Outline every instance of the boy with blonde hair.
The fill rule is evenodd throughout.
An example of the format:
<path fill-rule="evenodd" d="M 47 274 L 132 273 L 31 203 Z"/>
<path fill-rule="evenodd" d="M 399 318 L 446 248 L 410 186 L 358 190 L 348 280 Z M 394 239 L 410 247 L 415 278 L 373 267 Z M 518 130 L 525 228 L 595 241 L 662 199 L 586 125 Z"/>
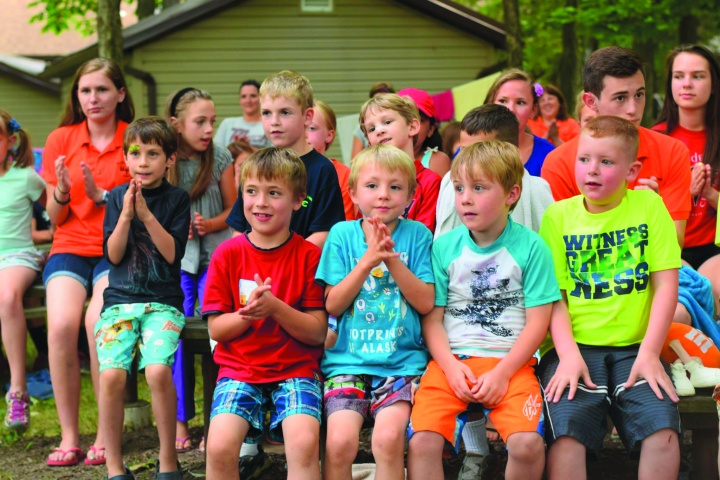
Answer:
<path fill-rule="evenodd" d="M 289 479 L 319 479 L 319 435 L 322 406 L 322 387 L 319 363 L 327 330 L 327 315 L 323 307 L 323 290 L 313 279 L 322 252 L 316 246 L 290 230 L 291 215 L 301 208 L 305 193 L 306 176 L 303 162 L 289 149 L 269 147 L 255 153 L 242 165 L 241 178 L 244 212 L 251 230 L 220 245 L 213 255 L 209 268 L 202 315 L 209 320 L 210 337 L 218 341 L 213 358 L 219 367 L 207 442 L 207 479 L 238 479 L 238 455 L 243 441 L 247 436 L 258 442 L 263 432 L 266 413 L 270 411 L 270 429 L 281 429 L 284 435 Z"/>
<path fill-rule="evenodd" d="M 259 91 L 263 126 L 266 135 L 275 147 L 292 149 L 303 161 L 307 174 L 306 196 L 299 211 L 293 216 L 290 229 L 321 248 L 329 230 L 336 223 L 345 219 L 342 197 L 336 171 L 331 162 L 307 143 L 305 133 L 306 128 L 313 120 L 313 89 L 308 79 L 296 72 L 285 70 L 270 76 L 263 81 Z M 247 231 L 250 226 L 243 215 L 243 200 L 240 194 L 227 219 L 228 225 L 236 231 L 236 235 Z"/>
<path fill-rule="evenodd" d="M 508 446 L 508 460 L 505 479 L 540 479 L 543 473 L 544 459 L 542 399 L 533 368 L 535 361 L 533 355 L 547 334 L 553 303 L 560 298 L 557 281 L 546 273 L 552 268 L 552 259 L 547 247 L 536 233 L 514 222 L 508 215 L 520 197 L 524 168 L 517 148 L 507 143 L 493 140 L 474 144 L 463 149 L 452 163 L 451 174 L 456 193 L 455 204 L 463 225 L 437 239 L 432 248 L 432 261 L 436 284 L 434 309 L 422 319 L 423 336 L 432 358 L 416 392 L 409 433 L 408 473 L 411 480 L 443 478 L 441 458 L 444 444 L 449 441 L 457 450 L 469 403 L 480 403 Z"/>
<path fill-rule="evenodd" d="M 606 430 L 606 416 L 610 416 L 628 451 L 641 444 L 639 479 L 676 479 L 679 468 L 679 416 L 675 403 L 678 399 L 666 366 L 661 363 L 660 355 L 678 299 L 678 272 L 681 262 L 674 223 L 660 196 L 649 190 L 628 190 L 627 184 L 635 179 L 642 167 L 636 156 L 639 142 L 638 128 L 629 121 L 613 116 L 600 116 L 590 120 L 581 131 L 577 144 L 575 179 L 581 195 L 552 204 L 545 213 L 540 233 L 551 249 L 556 273 L 570 315 L 554 315 L 551 327 L 552 339 L 542 345 L 538 374 L 545 393 L 547 418 L 548 479 L 586 478 L 586 452 L 599 453 Z"/>
<path fill-rule="evenodd" d="M 389 93 L 378 95 L 368 100 L 362 107 L 359 120 L 361 128 L 371 146 L 388 143 L 400 149 L 414 159 L 414 148 L 413 139 L 420 130 L 420 114 L 413 100 L 409 97 L 403 97 Z M 403 214 L 404 218 L 419 221 L 429 228 L 431 232 L 435 230 L 436 220 L 436 206 L 440 187 L 441 177 L 431 170 L 423 166 L 419 160 L 414 160 L 417 185 L 414 197 Z"/>
<path fill-rule="evenodd" d="M 416 186 L 414 161 L 408 154 L 390 145 L 376 145 L 360 152 L 353 161 L 349 182 L 350 194 L 364 217 L 360 220 L 338 223 L 330 231 L 317 272 L 317 280 L 325 285 L 326 307 L 330 315 L 337 317 L 337 340 L 334 346 L 326 351 L 321 364 L 325 379 L 325 413 L 327 420 L 327 436 L 324 475 L 327 480 L 352 479 L 352 462 L 357 454 L 360 430 L 365 420 L 375 420 L 372 447 L 378 478 L 404 478 L 403 454 L 413 392 L 428 360 L 427 351 L 422 343 L 419 315 L 430 311 L 434 294 L 434 283 L 430 258 L 432 235 L 420 222 L 398 218 L 412 198 Z"/>

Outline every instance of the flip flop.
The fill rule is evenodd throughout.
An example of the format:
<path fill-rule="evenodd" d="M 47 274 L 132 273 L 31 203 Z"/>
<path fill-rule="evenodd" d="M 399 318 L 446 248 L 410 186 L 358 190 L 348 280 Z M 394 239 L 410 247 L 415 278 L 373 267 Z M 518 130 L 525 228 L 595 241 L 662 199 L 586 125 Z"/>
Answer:
<path fill-rule="evenodd" d="M 179 453 L 184 453 L 188 452 L 192 450 L 192 447 L 191 436 L 189 435 L 186 436 L 181 438 L 182 437 L 176 437 L 175 441 L 176 441 L 176 452 Z M 185 445 L 189 442 L 190 442 L 190 446 L 189 447 L 185 447 Z M 181 444 L 183 446 L 179 448 L 177 448 L 177 444 Z"/>
<path fill-rule="evenodd" d="M 78 447 L 73 447 L 69 449 L 65 450 L 58 447 L 53 449 L 53 452 L 57 452 L 62 453 L 63 457 L 59 460 L 53 460 L 48 457 L 46 461 L 47 465 L 52 467 L 71 466 L 75 466 L 85 457 L 85 453 Z M 69 454 L 73 454 L 73 456 L 69 458 L 64 458 Z"/>
<path fill-rule="evenodd" d="M 88 453 L 84 461 L 85 464 L 92 466 L 103 465 L 106 463 L 105 452 L 105 447 L 103 446 L 98 447 L 91 445 L 89 449 Z M 97 455 L 102 451 L 102 456 Z"/>

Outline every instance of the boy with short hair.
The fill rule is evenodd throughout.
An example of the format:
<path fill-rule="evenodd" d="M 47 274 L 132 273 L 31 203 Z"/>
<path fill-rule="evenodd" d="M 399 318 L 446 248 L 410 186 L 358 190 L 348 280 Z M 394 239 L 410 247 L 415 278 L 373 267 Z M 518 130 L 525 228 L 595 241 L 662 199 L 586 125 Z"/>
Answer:
<path fill-rule="evenodd" d="M 544 464 L 542 401 L 539 385 L 533 370 L 535 352 L 547 333 L 553 303 L 560 299 L 557 281 L 546 273 L 553 267 L 549 249 L 537 234 L 508 218 L 519 197 L 524 168 L 517 148 L 507 143 L 494 140 L 473 144 L 463 149 L 452 163 L 451 174 L 456 194 L 455 204 L 464 225 L 435 240 L 432 250 L 436 287 L 435 308 L 422 319 L 423 336 L 432 357 L 427 370 L 421 379 L 411 417 L 408 471 L 410 480 L 443 478 L 441 457 L 444 445 L 448 441 L 457 449 L 469 403 L 481 403 L 508 446 L 508 463 L 504 478 L 513 479 L 541 478 Z"/>
<path fill-rule="evenodd" d="M 598 115 L 613 115 L 627 120 L 638 126 L 639 144 L 637 159 L 641 166 L 639 173 L 627 186 L 632 189 L 649 188 L 659 193 L 675 223 L 678 242 L 683 245 L 685 225 L 691 211 L 689 149 L 680 141 L 656 131 L 640 127 L 646 99 L 644 72 L 642 59 L 632 51 L 616 46 L 608 46 L 593 52 L 583 67 L 583 102 Z M 581 193 L 573 178 L 579 136 L 559 146 L 547 155 L 542 170 L 542 177 L 549 183 L 556 201 L 569 198 Z"/>
<path fill-rule="evenodd" d="M 361 129 L 366 136 L 371 146 L 388 143 L 398 148 L 414 159 L 414 138 L 420 130 L 420 115 L 417 107 L 411 97 L 403 97 L 390 93 L 376 95 L 369 99 L 362 107 L 359 120 Z M 436 208 L 441 179 L 437 173 L 423 166 L 421 161 L 415 159 L 416 177 L 417 187 L 413 198 L 402 217 L 421 222 L 433 232 L 436 226 Z"/>
<path fill-rule="evenodd" d="M 313 117 L 313 90 L 308 79 L 298 73 L 285 70 L 272 75 L 264 80 L 259 90 L 263 127 L 266 135 L 275 147 L 287 148 L 292 150 L 301 158 L 307 173 L 306 197 L 297 213 L 293 216 L 290 229 L 321 248 L 330 229 L 334 224 L 345 219 L 343 202 L 336 170 L 330 161 L 311 147 L 306 140 L 305 131 Z M 243 199 L 240 191 L 238 197 L 226 221 L 230 227 L 234 229 L 236 235 L 246 232 L 250 226 L 243 214 Z"/>
<path fill-rule="evenodd" d="M 325 352 L 321 365 L 325 378 L 325 413 L 327 420 L 327 439 L 323 469 L 325 479 L 351 479 L 353 461 L 357 453 L 360 430 L 365 419 L 374 420 L 373 449 L 378 478 L 404 478 L 405 433 L 409 419 L 413 392 L 428 360 L 427 351 L 422 342 L 419 314 L 425 314 L 433 308 L 434 282 L 430 257 L 432 235 L 421 222 L 399 218 L 413 196 L 415 188 L 415 161 L 406 153 L 390 145 L 381 144 L 363 150 L 354 158 L 349 179 L 350 194 L 364 217 L 360 220 L 338 223 L 328 235 L 316 279 L 325 285 L 326 305 L 329 314 L 337 317 L 337 343 Z"/>
<path fill-rule="evenodd" d="M 323 289 L 314 279 L 321 252 L 316 246 L 290 230 L 292 214 L 302 207 L 307 180 L 303 163 L 291 150 L 269 147 L 255 153 L 242 165 L 241 184 L 244 213 L 252 229 L 221 244 L 213 255 L 209 268 L 202 315 L 209 320 L 210 337 L 218 342 L 213 357 L 219 368 L 206 447 L 208 479 L 238 479 L 238 456 L 243 439 L 252 436 L 257 443 L 263 431 L 265 415 L 270 409 L 270 429 L 283 428 L 289 478 L 319 479 L 319 436 L 322 405 L 322 387 L 319 363 L 327 330 L 327 315 L 323 308 Z"/>
<path fill-rule="evenodd" d="M 497 104 L 487 104 L 474 108 L 464 116 L 462 121 L 459 145 L 463 148 L 477 142 L 495 139 L 509 143 L 517 147 L 519 140 L 519 126 L 517 118 L 506 106 Z M 542 216 L 547 206 L 553 202 L 549 186 L 545 180 L 531 174 L 525 169 L 523 175 L 521 189 L 523 194 L 511 212 L 513 220 L 537 232 L 540 227 Z M 442 178 L 436 211 L 437 226 L 434 235 L 435 239 L 455 228 L 462 224 L 455 207 L 455 195 L 450 171 Z"/>
<path fill-rule="evenodd" d="M 140 354 L 139 369 L 144 371 L 152 396 L 153 411 L 158 429 L 160 449 L 156 478 L 167 480 L 182 480 L 174 445 L 176 396 L 171 369 L 178 340 L 186 320 L 182 312 L 183 295 L 180 285 L 180 261 L 184 254 L 190 217 L 190 201 L 187 192 L 170 184 L 165 178 L 166 169 L 176 161 L 177 137 L 173 129 L 160 117 L 146 117 L 133 122 L 125 130 L 123 147 L 126 164 L 132 179 L 129 183 L 117 187 L 110 192 L 104 223 L 104 253 L 110 265 L 109 285 L 105 291 L 103 310 L 94 330 L 100 368 L 99 423 L 106 436 L 107 476 L 114 480 L 131 480 L 134 475 L 123 465 L 121 447 L 124 408 L 123 394 L 136 343 Z"/>
<path fill-rule="evenodd" d="M 546 211 L 540 233 L 551 249 L 556 273 L 570 315 L 554 315 L 551 327 L 552 341 L 543 343 L 538 374 L 546 396 L 548 459 L 549 479 L 586 478 L 586 452 L 599 453 L 606 430 L 606 417 L 608 412 L 625 446 L 630 450 L 641 442 L 639 479 L 677 478 L 679 466 L 679 416 L 675 403 L 678 399 L 666 368 L 659 357 L 677 302 L 680 253 L 672 220 L 661 199 L 652 191 L 628 190 L 627 183 L 633 181 L 643 165 L 636 160 L 639 140 L 637 126 L 615 116 L 601 116 L 590 120 L 582 130 L 578 140 L 575 178 L 582 195 L 553 204 Z"/>

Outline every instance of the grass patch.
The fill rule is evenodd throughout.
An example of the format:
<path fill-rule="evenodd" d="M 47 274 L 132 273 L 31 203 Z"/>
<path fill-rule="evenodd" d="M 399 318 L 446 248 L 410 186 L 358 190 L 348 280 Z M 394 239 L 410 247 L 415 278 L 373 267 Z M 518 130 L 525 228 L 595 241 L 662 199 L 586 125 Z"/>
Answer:
<path fill-rule="evenodd" d="M 27 442 L 24 448 L 31 449 L 33 442 L 31 438 L 41 436 L 50 437 L 59 436 L 61 432 L 57 414 L 55 398 L 43 401 L 33 400 L 33 404 L 30 409 L 31 413 L 30 427 L 24 434 L 20 435 L 13 431 L 0 427 L 0 447 L 16 444 L 23 441 Z M 84 372 L 81 376 L 81 390 L 79 414 L 79 429 L 81 435 L 92 434 L 96 433 L 98 410 L 90 374 Z M 203 426 L 203 396 L 202 389 L 203 383 L 200 357 L 196 357 L 195 366 L 196 383 L 194 396 L 197 414 L 195 418 L 190 421 L 190 427 Z M 144 375 L 138 374 L 138 398 L 151 403 L 151 394 Z M 0 471 L 0 480 L 4 477 Z"/>

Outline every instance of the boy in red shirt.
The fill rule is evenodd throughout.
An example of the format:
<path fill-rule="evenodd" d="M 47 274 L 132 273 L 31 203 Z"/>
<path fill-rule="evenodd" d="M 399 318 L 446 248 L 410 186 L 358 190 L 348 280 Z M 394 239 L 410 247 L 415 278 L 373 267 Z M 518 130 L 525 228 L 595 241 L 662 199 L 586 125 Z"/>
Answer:
<path fill-rule="evenodd" d="M 241 186 L 244 215 L 252 230 L 224 242 L 216 249 L 209 267 L 202 315 L 209 320 L 210 337 L 218 342 L 213 356 L 220 369 L 213 402 L 207 445 L 207 479 L 238 479 L 238 456 L 243 439 L 261 436 L 266 412 L 270 410 L 270 429 L 283 429 L 289 478 L 319 478 L 319 434 L 323 395 L 319 364 L 327 329 L 327 315 L 323 308 L 323 289 L 314 280 L 321 253 L 320 249 L 290 230 L 291 215 L 300 208 L 305 197 L 306 174 L 303 162 L 290 149 L 266 148 L 255 153 L 242 165 Z"/>

